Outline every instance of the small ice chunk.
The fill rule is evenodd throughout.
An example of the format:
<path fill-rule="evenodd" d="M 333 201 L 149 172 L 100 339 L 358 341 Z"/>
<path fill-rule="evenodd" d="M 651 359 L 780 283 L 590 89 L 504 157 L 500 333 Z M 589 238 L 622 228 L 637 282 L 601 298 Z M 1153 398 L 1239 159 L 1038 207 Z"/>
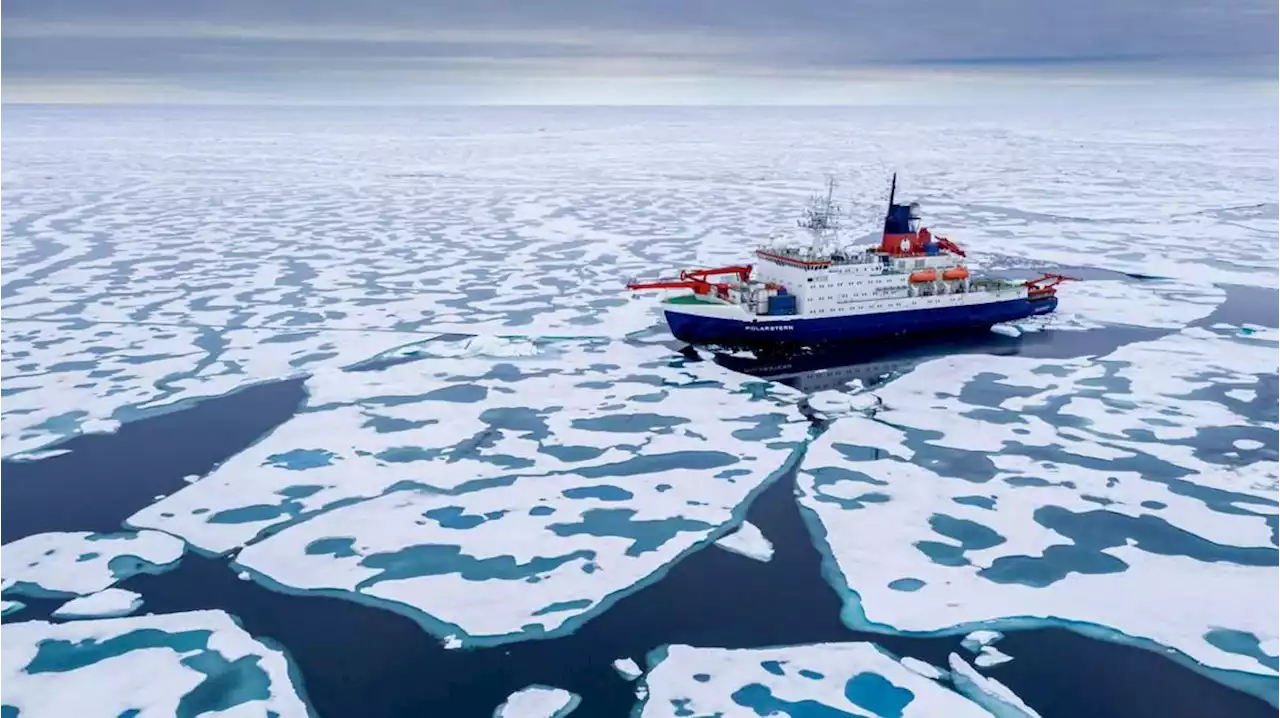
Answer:
<path fill-rule="evenodd" d="M 900 659 L 900 663 L 906 668 L 917 674 L 931 679 L 938 680 L 942 678 L 944 674 L 940 669 L 933 665 L 924 661 L 911 657 L 904 657 Z"/>
<path fill-rule="evenodd" d="M 109 588 L 102 591 L 66 602 L 52 613 L 53 617 L 70 619 L 79 618 L 102 618 L 126 616 L 137 610 L 143 603 L 141 595 L 135 592 L 117 588 Z"/>
<path fill-rule="evenodd" d="M 1238 439 L 1233 442 L 1233 444 L 1236 448 L 1242 450 L 1254 450 L 1262 448 L 1266 445 L 1263 442 L 1252 439 Z"/>
<path fill-rule="evenodd" d="M 0 602 L 0 616 L 6 616 L 21 610 L 25 607 L 25 604 L 20 601 L 4 600 Z"/>
<path fill-rule="evenodd" d="M 628 657 L 615 660 L 612 665 L 617 672 L 626 680 L 631 681 L 639 677 L 643 672 L 635 661 Z"/>
<path fill-rule="evenodd" d="M 1026 716 L 1032 718 L 1040 718 L 1039 714 L 1024 703 L 1019 697 L 998 681 L 980 674 L 955 653 L 950 653 L 949 660 L 952 682 L 958 692 L 981 705 L 996 716 Z"/>
<path fill-rule="evenodd" d="M 1256 398 L 1256 392 L 1251 389 L 1232 389 L 1225 392 L 1226 396 L 1234 400 L 1246 403 L 1253 402 Z"/>
<path fill-rule="evenodd" d="M 984 645 L 978 655 L 973 661 L 976 666 L 985 668 L 1005 663 L 1012 660 L 1012 657 L 1002 652 L 993 646 L 989 645 Z"/>
<path fill-rule="evenodd" d="M 18 454 L 8 458 L 7 460 L 21 462 L 36 461 L 49 458 L 68 453 L 70 453 L 70 449 L 51 449 L 49 450 L 40 450 Z"/>
<path fill-rule="evenodd" d="M 873 394 L 867 393 L 852 394 L 835 390 L 824 390 L 811 394 L 808 398 L 809 406 L 817 411 L 825 413 L 842 413 L 866 411 L 879 407 L 880 402 L 879 398 Z"/>
<path fill-rule="evenodd" d="M 193 483 L 200 479 L 200 475 L 194 474 L 190 474 L 183 477 L 182 480 L 186 483 Z"/>
<path fill-rule="evenodd" d="M 996 324 L 991 327 L 991 331 L 995 333 L 1000 334 L 1007 337 L 1016 338 L 1021 335 L 1021 331 L 1015 326 L 1004 324 Z"/>
<path fill-rule="evenodd" d="M 247 581 L 251 580 L 251 574 L 247 571 L 242 571 L 237 574 L 237 578 L 243 581 Z"/>
<path fill-rule="evenodd" d="M 443 640 L 443 647 L 448 650 L 456 649 L 462 647 L 462 640 L 455 634 L 447 635 Z"/>
<path fill-rule="evenodd" d="M 114 433 L 121 427 L 121 422 L 117 420 L 108 418 L 101 419 L 88 419 L 80 423 L 79 430 L 83 433 L 94 433 L 109 434 Z"/>
<path fill-rule="evenodd" d="M 1003 638 L 1003 634 L 997 631 L 991 630 L 976 630 L 966 635 L 961 644 L 961 646 L 972 652 L 977 653 L 981 648 L 994 643 Z"/>
<path fill-rule="evenodd" d="M 560 718 L 568 715 L 577 707 L 581 700 L 579 696 L 562 689 L 538 685 L 532 685 L 515 692 L 493 712 L 494 718 Z"/>
<path fill-rule="evenodd" d="M 158 495 L 154 496 L 154 500 L 158 501 L 164 499 L 166 495 L 164 494 L 156 494 Z"/>
<path fill-rule="evenodd" d="M 642 683 L 636 685 L 634 692 L 635 697 L 639 700 L 644 701 L 648 696 L 648 688 Z"/>
<path fill-rule="evenodd" d="M 720 548 L 763 562 L 769 562 L 773 554 L 773 547 L 770 542 L 757 527 L 749 522 L 744 521 L 739 529 L 715 542 Z"/>

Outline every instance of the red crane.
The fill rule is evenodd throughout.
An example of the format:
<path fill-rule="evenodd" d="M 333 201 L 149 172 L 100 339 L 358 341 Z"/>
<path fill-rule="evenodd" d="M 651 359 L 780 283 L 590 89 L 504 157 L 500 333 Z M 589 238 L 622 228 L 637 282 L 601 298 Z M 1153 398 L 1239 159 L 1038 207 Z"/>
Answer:
<path fill-rule="evenodd" d="M 1081 281 L 1077 278 L 1058 274 L 1044 273 L 1041 277 L 1027 281 L 1023 284 L 1028 288 L 1028 298 L 1036 298 L 1046 296 L 1050 296 L 1056 293 L 1056 286 L 1065 281 Z"/>
<path fill-rule="evenodd" d="M 729 275 L 735 275 L 740 283 L 748 282 L 752 269 L 751 265 L 736 265 L 721 268 L 686 270 L 681 272 L 678 279 L 669 279 L 646 282 L 631 281 L 627 284 L 627 288 L 634 291 L 661 289 L 692 289 L 695 294 L 706 295 L 714 290 L 718 293 L 726 292 L 730 285 L 726 282 L 711 282 L 710 277 Z"/>
<path fill-rule="evenodd" d="M 935 237 L 936 241 L 940 248 L 951 252 L 959 256 L 964 257 L 967 255 L 960 247 L 950 240 L 944 237 Z"/>

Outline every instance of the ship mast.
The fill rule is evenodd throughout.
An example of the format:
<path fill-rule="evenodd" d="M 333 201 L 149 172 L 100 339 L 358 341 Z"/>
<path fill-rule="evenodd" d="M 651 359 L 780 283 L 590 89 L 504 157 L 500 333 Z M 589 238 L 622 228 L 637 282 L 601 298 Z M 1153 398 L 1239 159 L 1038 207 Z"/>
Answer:
<path fill-rule="evenodd" d="M 823 253 L 829 240 L 834 238 L 839 229 L 838 218 L 840 208 L 833 198 L 837 180 L 832 176 L 828 176 L 826 197 L 818 196 L 812 197 L 810 204 L 805 210 L 803 218 L 797 221 L 801 228 L 809 230 L 813 237 L 811 251 L 815 256 Z"/>

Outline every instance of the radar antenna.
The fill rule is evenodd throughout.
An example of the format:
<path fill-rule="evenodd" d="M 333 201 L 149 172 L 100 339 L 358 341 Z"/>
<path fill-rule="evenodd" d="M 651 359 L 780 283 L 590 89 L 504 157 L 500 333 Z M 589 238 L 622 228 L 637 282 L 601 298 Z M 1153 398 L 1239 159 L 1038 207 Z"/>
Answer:
<path fill-rule="evenodd" d="M 812 196 L 809 206 L 804 210 L 804 215 L 797 223 L 801 228 L 809 230 L 813 235 L 812 251 L 816 254 L 820 253 L 829 237 L 833 237 L 839 228 L 839 217 L 841 209 L 834 197 L 836 181 L 832 175 L 827 177 L 827 191 L 825 196 Z"/>

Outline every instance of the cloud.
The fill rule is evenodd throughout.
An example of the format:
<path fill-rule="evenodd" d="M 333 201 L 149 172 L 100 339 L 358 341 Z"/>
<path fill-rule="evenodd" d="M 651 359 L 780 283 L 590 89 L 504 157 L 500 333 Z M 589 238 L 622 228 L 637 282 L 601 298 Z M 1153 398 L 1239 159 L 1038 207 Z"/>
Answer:
<path fill-rule="evenodd" d="M 642 3 L 607 0 L 471 0 L 462 3 L 439 0 L 302 0 L 157 3 L 140 0 L 8 0 L 3 6 L 4 99 L 38 97 L 41 84 L 64 97 L 78 84 L 127 89 L 133 98 L 154 86 L 173 96 L 232 96 L 254 99 L 334 95 L 354 84 L 364 91 L 431 97 L 441 101 L 519 91 L 519 77 L 545 87 L 586 87 L 611 77 L 637 88 L 643 80 L 655 89 L 684 96 L 690 89 L 755 82 L 754 94 L 777 88 L 829 87 L 870 69 L 901 78 L 905 69 L 1100 67 L 1104 65 L 1184 73 L 1226 68 L 1233 73 L 1266 73 L 1274 79 L 1277 6 L 1274 0 L 1233 0 L 1212 4 L 1197 0 L 972 0 L 960 4 L 951 0 L 648 0 Z"/>

